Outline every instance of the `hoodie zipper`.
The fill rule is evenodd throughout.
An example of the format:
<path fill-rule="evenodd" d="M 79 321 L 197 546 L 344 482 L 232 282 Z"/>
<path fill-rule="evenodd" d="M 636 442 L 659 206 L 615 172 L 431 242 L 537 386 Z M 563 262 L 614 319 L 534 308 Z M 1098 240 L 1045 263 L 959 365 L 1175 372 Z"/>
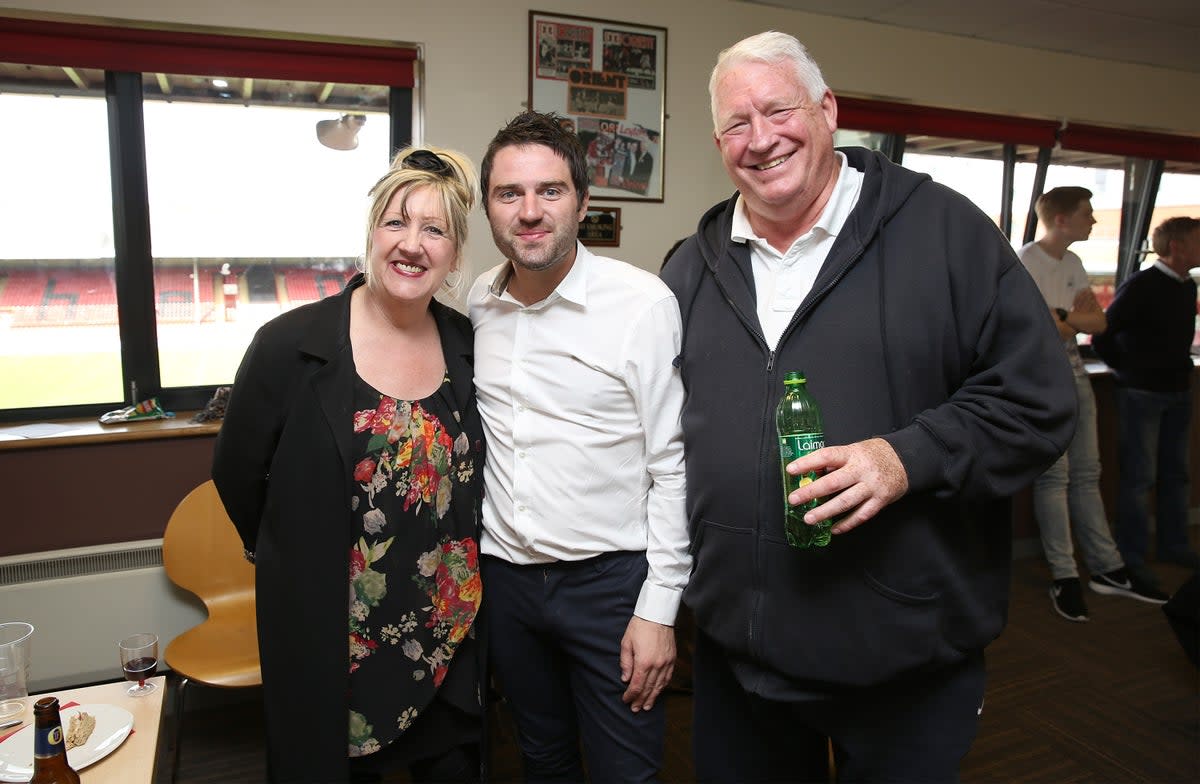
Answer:
<path fill-rule="evenodd" d="M 756 525 L 755 548 L 755 559 L 752 582 L 754 599 L 747 625 L 747 646 L 752 655 L 757 656 L 757 629 L 763 598 L 762 583 L 764 539 L 760 528 L 764 506 L 761 497 L 755 508 Z M 776 387 L 772 382 L 775 368 L 776 353 L 775 349 L 769 349 L 767 358 L 764 408 L 765 412 L 764 423 L 760 438 L 761 448 L 761 458 L 760 465 L 769 465 L 779 460 L 773 449 L 777 444 L 777 438 L 771 438 L 774 427 L 774 408 L 771 391 Z M 759 493 L 762 493 L 762 477 L 756 484 Z"/>
<path fill-rule="evenodd" d="M 752 334 L 756 335 L 768 349 L 766 368 L 766 384 L 767 394 L 764 402 L 765 422 L 761 439 L 762 465 L 769 465 L 778 460 L 772 449 L 775 444 L 771 437 L 774 419 L 774 407 L 770 391 L 776 386 L 773 382 L 776 371 L 777 351 L 766 345 L 766 340 L 760 331 L 751 329 Z M 755 567 L 753 573 L 754 602 L 748 619 L 747 638 L 748 649 L 756 656 L 757 629 L 762 603 L 762 570 L 764 540 L 756 523 L 755 552 Z M 846 261 L 835 276 L 819 290 L 815 298 L 808 299 L 806 307 L 796 311 L 780 339 L 780 345 L 791 335 L 800 319 L 835 286 L 844 278 L 848 271 L 865 252 L 866 244 L 862 243 Z M 726 300 L 748 327 L 751 326 L 727 295 Z M 763 510 L 761 498 L 757 510 Z M 756 518 L 761 519 L 760 513 L 756 511 Z"/>
<path fill-rule="evenodd" d="M 769 444 L 775 443 L 768 437 L 772 420 L 769 380 L 775 364 L 775 352 L 768 344 L 756 320 L 750 320 L 729 295 L 721 277 L 714 273 L 713 278 L 727 305 L 734 313 L 749 333 L 758 340 L 767 353 L 767 362 L 768 392 L 763 405 L 768 411 L 767 421 L 760 433 L 760 451 L 764 460 L 770 459 Z M 754 600 L 747 624 L 748 647 L 752 652 L 756 641 L 756 619 L 761 612 L 762 594 L 761 566 L 762 560 L 761 550 L 762 540 L 759 520 L 762 507 L 761 481 L 757 483 L 760 495 L 754 507 L 755 531 L 755 566 L 753 573 L 751 588 Z"/>

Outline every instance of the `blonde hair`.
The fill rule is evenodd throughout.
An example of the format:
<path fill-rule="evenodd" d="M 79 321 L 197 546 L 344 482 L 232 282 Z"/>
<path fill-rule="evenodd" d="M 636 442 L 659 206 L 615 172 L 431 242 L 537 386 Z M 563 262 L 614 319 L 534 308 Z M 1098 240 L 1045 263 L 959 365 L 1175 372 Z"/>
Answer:
<path fill-rule="evenodd" d="M 372 248 L 372 235 L 393 197 L 399 192 L 405 191 L 398 206 L 403 215 L 407 213 L 406 204 L 413 191 L 420 188 L 430 188 L 438 194 L 455 250 L 454 270 L 458 269 L 468 230 L 468 218 L 478 199 L 478 183 L 475 169 L 468 157 L 457 151 L 425 145 L 421 147 L 406 147 L 395 154 L 388 172 L 375 183 L 368 193 L 372 199 L 367 218 L 366 259 L 370 259 Z"/>

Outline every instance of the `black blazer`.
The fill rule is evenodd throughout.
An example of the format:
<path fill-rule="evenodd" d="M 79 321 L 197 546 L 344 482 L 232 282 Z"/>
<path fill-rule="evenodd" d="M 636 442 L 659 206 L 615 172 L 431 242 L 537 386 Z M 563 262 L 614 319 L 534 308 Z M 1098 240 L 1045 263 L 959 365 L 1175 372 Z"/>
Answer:
<path fill-rule="evenodd" d="M 263 325 L 250 344 L 238 372 L 216 445 L 212 474 L 220 496 L 247 549 L 255 553 L 258 625 L 270 777 L 274 781 L 346 781 L 348 777 L 347 629 L 349 584 L 347 539 L 353 466 L 351 454 L 354 366 L 349 337 L 350 293 L 365 281 L 358 274 L 340 294 L 290 311 Z M 430 306 L 437 325 L 460 419 L 443 423 L 453 438 L 466 431 L 477 463 L 473 481 L 454 485 L 450 514 L 470 515 L 477 537 L 484 447 L 473 382 L 473 335 L 468 318 L 435 300 Z"/>

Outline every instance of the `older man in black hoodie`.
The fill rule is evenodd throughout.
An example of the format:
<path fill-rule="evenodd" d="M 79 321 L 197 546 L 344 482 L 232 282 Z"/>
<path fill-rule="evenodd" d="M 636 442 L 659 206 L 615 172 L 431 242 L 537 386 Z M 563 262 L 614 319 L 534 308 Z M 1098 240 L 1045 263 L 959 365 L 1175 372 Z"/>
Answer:
<path fill-rule="evenodd" d="M 827 780 L 829 740 L 841 780 L 952 781 L 974 737 L 984 692 L 983 648 L 1000 633 L 1006 618 L 1011 550 L 1010 498 L 1062 454 L 1074 430 L 1076 402 L 1070 369 L 1036 287 L 992 222 L 965 198 L 864 148 L 833 149 L 837 102 L 802 45 L 792 36 L 768 31 L 722 51 L 710 82 L 716 144 L 738 193 L 710 210 L 661 273 L 680 303 L 685 331 L 679 362 L 687 391 L 683 420 L 687 458 L 688 506 L 696 569 L 685 595 L 699 628 L 694 667 L 696 774 L 704 781 Z M 804 370 L 824 415 L 826 447 L 791 463 L 792 474 L 815 472 L 818 478 L 790 495 L 792 505 L 825 499 L 804 517 L 811 524 L 836 517 L 830 546 L 804 550 L 789 547 L 783 530 L 784 502 L 773 411 L 790 370 Z"/>

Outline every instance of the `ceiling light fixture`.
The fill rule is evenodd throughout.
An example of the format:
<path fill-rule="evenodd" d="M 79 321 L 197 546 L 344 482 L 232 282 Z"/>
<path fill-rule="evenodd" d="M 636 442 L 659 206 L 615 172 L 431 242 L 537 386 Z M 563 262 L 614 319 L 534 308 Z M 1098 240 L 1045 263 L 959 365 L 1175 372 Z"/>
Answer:
<path fill-rule="evenodd" d="M 357 148 L 358 144 L 357 134 L 366 121 L 366 116 L 362 114 L 342 114 L 338 120 L 322 120 L 317 122 L 316 127 L 317 138 L 324 146 L 337 150 L 352 150 Z"/>

